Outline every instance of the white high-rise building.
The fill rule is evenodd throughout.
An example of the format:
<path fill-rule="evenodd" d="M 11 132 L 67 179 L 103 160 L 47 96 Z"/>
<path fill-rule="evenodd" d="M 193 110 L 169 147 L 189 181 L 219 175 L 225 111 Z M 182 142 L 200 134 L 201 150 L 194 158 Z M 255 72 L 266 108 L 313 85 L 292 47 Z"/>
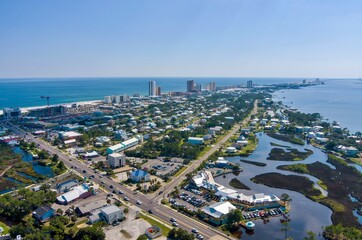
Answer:
<path fill-rule="evenodd" d="M 156 96 L 157 94 L 157 88 L 156 81 L 149 81 L 149 96 Z"/>

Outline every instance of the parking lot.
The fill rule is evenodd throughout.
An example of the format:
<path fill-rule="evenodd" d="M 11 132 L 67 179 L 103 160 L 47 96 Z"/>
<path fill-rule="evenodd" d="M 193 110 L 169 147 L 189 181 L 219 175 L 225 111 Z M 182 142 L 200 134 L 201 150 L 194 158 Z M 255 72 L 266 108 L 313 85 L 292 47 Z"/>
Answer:
<path fill-rule="evenodd" d="M 144 165 L 143 163 L 142 168 L 148 171 L 152 170 L 152 169 L 156 171 L 157 172 L 156 175 L 161 177 L 166 176 L 171 176 L 175 174 L 183 165 L 182 162 L 180 162 L 176 160 L 173 161 L 172 159 L 170 160 L 154 159 L 150 159 L 152 160 L 148 160 Z"/>

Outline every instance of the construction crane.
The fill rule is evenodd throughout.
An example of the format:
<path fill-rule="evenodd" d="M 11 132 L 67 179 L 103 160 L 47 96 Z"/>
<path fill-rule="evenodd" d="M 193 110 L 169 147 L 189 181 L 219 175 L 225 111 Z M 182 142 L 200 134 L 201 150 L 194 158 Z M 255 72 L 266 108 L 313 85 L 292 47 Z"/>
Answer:
<path fill-rule="evenodd" d="M 48 113 L 50 117 L 50 110 L 49 101 L 50 97 L 48 96 L 41 96 L 42 99 L 46 99 L 47 103 Z"/>

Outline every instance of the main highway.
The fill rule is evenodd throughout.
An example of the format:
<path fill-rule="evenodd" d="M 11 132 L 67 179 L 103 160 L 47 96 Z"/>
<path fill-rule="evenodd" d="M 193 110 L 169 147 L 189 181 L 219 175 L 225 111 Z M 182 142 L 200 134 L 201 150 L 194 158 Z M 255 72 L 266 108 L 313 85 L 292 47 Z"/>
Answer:
<path fill-rule="evenodd" d="M 12 124 L 11 129 L 18 134 L 24 136 L 24 140 L 37 144 L 39 148 L 46 151 L 50 154 L 57 154 L 62 162 L 63 161 L 66 166 L 77 172 L 81 175 L 88 178 L 94 175 L 92 181 L 103 187 L 106 191 L 112 192 L 115 190 L 114 194 L 121 198 L 128 197 L 130 202 L 135 204 L 141 209 L 147 212 L 151 210 L 154 216 L 166 222 L 170 223 L 170 218 L 175 218 L 180 228 L 190 231 L 192 228 L 196 228 L 199 232 L 206 239 L 218 240 L 225 239 L 231 239 L 231 238 L 203 223 L 189 217 L 165 206 L 156 201 L 155 201 L 140 193 L 136 193 L 113 179 L 96 174 L 93 169 L 82 162 L 75 159 L 56 148 L 50 145 L 46 142 L 33 136 Z M 137 205 L 137 201 L 141 201 L 141 205 Z M 119 189 L 124 193 L 119 195 Z"/>
<path fill-rule="evenodd" d="M 64 162 L 65 165 L 83 176 L 88 178 L 93 175 L 92 181 L 103 187 L 107 191 L 112 192 L 119 197 L 123 198 L 127 197 L 131 203 L 133 203 L 143 210 L 147 212 L 151 209 L 153 215 L 166 222 L 169 222 L 171 218 L 176 218 L 180 228 L 190 231 L 192 228 L 196 228 L 205 239 L 211 239 L 215 240 L 224 239 L 231 239 L 231 238 L 209 226 L 201 222 L 186 216 L 161 204 L 160 201 L 164 194 L 168 194 L 184 179 L 185 179 L 187 174 L 195 170 L 201 163 L 207 159 L 225 143 L 230 137 L 236 133 L 243 124 L 250 120 L 250 115 L 257 113 L 257 101 L 255 101 L 253 109 L 247 118 L 245 118 L 241 124 L 236 124 L 229 132 L 201 157 L 191 163 L 184 172 L 174 178 L 165 186 L 154 194 L 149 196 L 144 195 L 140 193 L 136 193 L 125 186 L 114 180 L 109 177 L 104 177 L 95 173 L 94 170 L 82 162 L 75 159 L 61 151 L 57 148 L 40 139 L 36 138 L 31 134 L 24 131 L 18 127 L 9 123 L 9 125 L 14 132 L 20 135 L 23 135 L 26 141 L 33 142 L 37 144 L 39 148 L 44 150 L 51 154 L 57 154 L 60 160 Z M 136 204 L 138 200 L 142 203 L 140 205 Z M 120 189 L 123 193 L 122 194 L 118 193 Z M 163 189 L 163 194 L 160 194 Z"/>

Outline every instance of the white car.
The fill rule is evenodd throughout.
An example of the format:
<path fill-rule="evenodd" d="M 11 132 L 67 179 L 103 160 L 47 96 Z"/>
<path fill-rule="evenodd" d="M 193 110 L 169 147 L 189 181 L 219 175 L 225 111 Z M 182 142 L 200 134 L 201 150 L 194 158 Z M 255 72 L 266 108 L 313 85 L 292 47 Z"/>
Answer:
<path fill-rule="evenodd" d="M 177 222 L 173 222 L 172 225 L 176 227 L 178 227 L 178 223 Z"/>
<path fill-rule="evenodd" d="M 119 190 L 118 192 L 119 194 L 123 194 L 123 191 Z"/>
<path fill-rule="evenodd" d="M 191 232 L 196 233 L 198 233 L 198 230 L 194 228 L 192 228 Z"/>
<path fill-rule="evenodd" d="M 138 199 L 136 203 L 139 205 L 141 205 L 143 203 L 140 201 Z"/>

